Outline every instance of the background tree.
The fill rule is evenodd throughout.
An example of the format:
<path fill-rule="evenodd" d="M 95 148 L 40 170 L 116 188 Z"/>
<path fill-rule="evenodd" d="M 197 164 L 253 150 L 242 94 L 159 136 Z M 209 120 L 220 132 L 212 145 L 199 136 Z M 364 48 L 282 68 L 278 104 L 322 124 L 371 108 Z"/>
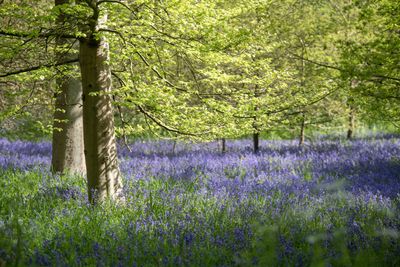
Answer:
<path fill-rule="evenodd" d="M 56 80 L 57 87 L 55 95 L 55 104 L 52 141 L 52 171 L 56 173 L 61 173 L 65 172 L 85 174 L 86 170 L 84 151 L 82 103 L 82 87 L 76 63 L 68 68 L 63 70 Z M 55 57 L 58 63 L 73 60 L 78 58 L 77 43 L 77 39 L 68 39 L 61 37 L 66 30 L 70 30 L 73 23 L 70 20 L 74 19 L 67 11 L 71 12 L 70 4 L 70 0 L 55 0 L 55 7 L 54 12 L 57 12 L 57 32 L 60 36 L 56 37 Z"/>
<path fill-rule="evenodd" d="M 68 64 L 77 61 L 77 56 L 72 46 L 75 40 L 69 41 L 63 35 L 74 37 L 68 29 L 70 24 L 64 11 L 68 6 L 68 1 L 55 1 L 56 8 L 50 9 L 48 1 L 39 1 L 35 3 L 31 1 L 22 1 L 12 2 L 7 1 L 0 6 L 3 17 L 1 34 L 7 44 L 2 55 L 7 66 L 6 71 L 2 76 L 9 80 L 4 83 L 8 84 L 15 79 L 21 88 L 15 90 L 14 95 L 22 98 L 28 98 L 28 102 L 17 108 L 13 112 L 4 114 L 5 118 L 20 113 L 25 109 L 24 115 L 32 114 L 41 118 L 37 123 L 47 133 L 53 132 L 52 143 L 52 171 L 57 172 L 69 171 L 73 173 L 85 173 L 85 167 L 83 152 L 82 118 L 80 101 L 81 97 L 80 81 L 75 76 Z M 53 123 L 52 127 L 49 116 L 50 110 L 54 110 Z M 55 95 L 55 104 L 51 103 Z M 44 112 L 46 115 L 38 115 Z M 29 85 L 33 80 L 33 85 Z"/>

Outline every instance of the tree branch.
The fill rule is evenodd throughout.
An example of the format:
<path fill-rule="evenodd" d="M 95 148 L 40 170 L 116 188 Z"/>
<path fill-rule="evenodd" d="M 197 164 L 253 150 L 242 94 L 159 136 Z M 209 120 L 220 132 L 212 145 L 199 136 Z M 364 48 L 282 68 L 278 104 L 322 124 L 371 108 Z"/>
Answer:
<path fill-rule="evenodd" d="M 327 68 L 334 69 L 340 71 L 344 71 L 344 69 L 334 66 L 321 62 L 314 61 L 310 59 L 306 58 L 296 54 L 289 52 L 289 54 L 290 54 L 297 59 L 303 60 L 313 64 L 316 65 Z"/>
<path fill-rule="evenodd" d="M 116 34 L 121 38 L 125 46 L 126 44 L 126 40 L 124 36 L 118 31 L 110 29 L 102 28 L 97 31 L 99 31 L 108 32 Z"/>
<path fill-rule="evenodd" d="M 316 65 L 323 67 L 332 69 L 337 70 L 342 72 L 346 72 L 346 70 L 342 68 L 324 63 L 323 62 L 319 62 L 306 58 L 303 57 L 290 52 L 289 53 L 297 59 L 303 60 L 313 64 Z M 395 81 L 400 82 L 400 78 L 383 75 L 375 74 L 371 74 L 370 76 L 374 78 L 381 79 L 386 79 Z M 368 81 L 372 81 L 374 80 L 370 80 Z"/>
<path fill-rule="evenodd" d="M 373 75 L 374 78 L 386 79 L 393 80 L 399 82 L 400 82 L 400 78 L 393 77 L 382 75 Z"/>
<path fill-rule="evenodd" d="M 388 100 L 389 99 L 400 100 L 400 95 L 396 96 L 397 95 L 388 95 L 382 94 L 384 95 L 374 94 L 373 92 L 367 91 L 361 93 L 365 96 L 372 97 L 378 99 Z"/>
<path fill-rule="evenodd" d="M 102 0 L 97 2 L 97 6 L 98 8 L 101 4 L 106 3 L 114 3 L 122 5 L 124 7 L 130 11 L 130 12 L 135 13 L 129 6 L 122 2 L 117 0 Z"/>
<path fill-rule="evenodd" d="M 186 92 L 188 91 L 182 88 L 178 87 L 172 83 L 163 76 L 161 74 L 154 66 L 151 66 L 141 53 L 138 51 L 136 51 L 136 53 L 144 63 L 144 64 L 152 70 L 157 76 L 159 78 L 164 81 L 167 85 L 179 91 Z"/>
<path fill-rule="evenodd" d="M 74 59 L 73 59 L 61 62 L 49 64 L 39 65 L 27 68 L 9 72 L 2 74 L 0 74 L 0 78 L 2 78 L 14 75 L 20 74 L 37 70 L 41 68 L 46 68 L 59 66 L 69 64 L 78 62 L 79 60 L 80 59 L 76 58 Z"/>
<path fill-rule="evenodd" d="M 184 135 L 193 136 L 197 137 L 199 135 L 197 134 L 190 133 L 186 132 L 183 132 L 179 130 L 172 128 L 166 125 L 161 122 L 148 112 L 141 107 L 140 105 L 136 105 L 141 113 L 142 113 L 152 121 L 160 127 L 163 128 L 168 131 Z"/>
<path fill-rule="evenodd" d="M 44 38 L 55 37 L 53 36 L 64 38 L 79 39 L 80 37 L 75 35 L 60 33 L 50 31 L 46 32 L 42 32 L 42 28 L 38 33 L 32 32 L 31 33 L 16 31 L 10 31 L 0 30 L 0 35 L 15 37 L 24 38 L 33 38 L 35 37 L 40 38 Z"/>

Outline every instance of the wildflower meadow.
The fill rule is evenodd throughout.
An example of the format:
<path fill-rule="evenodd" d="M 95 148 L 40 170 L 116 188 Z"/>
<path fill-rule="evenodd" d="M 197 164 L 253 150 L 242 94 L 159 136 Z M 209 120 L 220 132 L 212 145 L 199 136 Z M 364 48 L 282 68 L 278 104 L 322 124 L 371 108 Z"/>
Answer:
<path fill-rule="evenodd" d="M 124 181 L 125 204 L 108 203 L 96 206 L 89 205 L 85 179 L 79 176 L 53 176 L 50 171 L 51 143 L 0 140 L 0 263 L 12 266 L 315 266 L 400 266 L 400 138 L 387 135 L 353 141 L 321 139 L 299 147 L 295 141 L 262 141 L 260 153 L 253 154 L 248 140 L 228 141 L 226 153 L 220 152 L 219 143 L 176 143 L 165 141 L 140 141 L 130 144 L 131 151 L 124 145 L 119 145 L 119 159 Z"/>
<path fill-rule="evenodd" d="M 0 0 L 0 267 L 39 266 L 217 267 L 246 266 L 351 267 L 400 267 L 400 0 L 104 0 Z"/>

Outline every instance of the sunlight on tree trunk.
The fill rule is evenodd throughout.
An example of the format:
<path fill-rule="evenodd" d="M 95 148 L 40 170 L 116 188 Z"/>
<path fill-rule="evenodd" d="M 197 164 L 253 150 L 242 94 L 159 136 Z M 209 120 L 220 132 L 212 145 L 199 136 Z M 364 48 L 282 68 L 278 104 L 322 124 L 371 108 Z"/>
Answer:
<path fill-rule="evenodd" d="M 83 91 L 83 117 L 84 131 L 85 153 L 87 168 L 87 174 L 89 201 L 94 204 L 102 202 L 107 198 L 119 202 L 123 200 L 122 191 L 122 183 L 118 165 L 116 141 L 114 126 L 114 117 L 112 105 L 112 99 L 110 94 L 111 88 L 111 72 L 109 64 L 109 45 L 104 37 L 95 36 L 93 35 L 80 40 L 80 61 Z M 96 27 L 105 22 L 106 16 L 101 19 L 94 17 L 96 20 Z"/>
<path fill-rule="evenodd" d="M 89 194 L 89 200 L 93 203 L 101 201 L 108 197 L 112 199 L 117 198 L 122 188 L 121 179 L 118 164 L 116 142 L 114 130 L 114 119 L 111 96 L 107 94 L 111 89 L 111 73 L 108 64 L 108 44 L 103 38 L 101 41 L 87 40 L 81 41 L 80 53 L 81 57 L 80 60 L 82 76 L 83 94 L 83 108 L 84 112 L 83 116 L 84 126 L 85 154 L 87 166 L 87 174 Z"/>

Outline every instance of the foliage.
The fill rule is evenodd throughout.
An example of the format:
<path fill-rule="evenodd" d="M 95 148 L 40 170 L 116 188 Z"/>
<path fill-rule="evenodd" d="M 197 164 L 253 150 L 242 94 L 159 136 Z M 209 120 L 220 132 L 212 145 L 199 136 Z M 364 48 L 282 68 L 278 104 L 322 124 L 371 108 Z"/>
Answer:
<path fill-rule="evenodd" d="M 114 88 L 112 92 L 119 115 L 117 132 L 121 135 L 207 140 L 225 137 L 235 138 L 255 132 L 280 131 L 297 132 L 304 119 L 306 128 L 314 129 L 344 126 L 351 111 L 361 123 L 396 123 L 399 117 L 397 112 L 399 71 L 396 54 L 398 50 L 397 16 L 398 6 L 397 1 L 291 1 L 218 1 L 100 1 L 99 9 L 109 17 L 107 25 L 98 32 L 109 39 L 111 51 L 110 63 L 112 67 Z M 39 120 L 43 126 L 51 125 L 48 114 L 52 114 L 53 96 L 57 89 L 52 80 L 68 73 L 68 68 L 53 65 L 60 60 L 60 52 L 74 50 L 73 45 L 57 46 L 59 36 L 79 38 L 85 35 L 86 24 L 92 11 L 87 0 L 51 7 L 47 1 L 6 0 L 0 5 L 1 45 L 0 52 L 1 66 L 0 75 L 8 75 L 1 78 L 0 101 L 1 108 L 0 121 L 5 126 L 16 123 L 23 113 Z M 36 70 L 13 75 L 6 74 L 36 66 Z M 62 13 L 67 19 L 62 23 L 57 23 L 57 18 Z M 31 108 L 41 106 L 40 110 Z"/>

